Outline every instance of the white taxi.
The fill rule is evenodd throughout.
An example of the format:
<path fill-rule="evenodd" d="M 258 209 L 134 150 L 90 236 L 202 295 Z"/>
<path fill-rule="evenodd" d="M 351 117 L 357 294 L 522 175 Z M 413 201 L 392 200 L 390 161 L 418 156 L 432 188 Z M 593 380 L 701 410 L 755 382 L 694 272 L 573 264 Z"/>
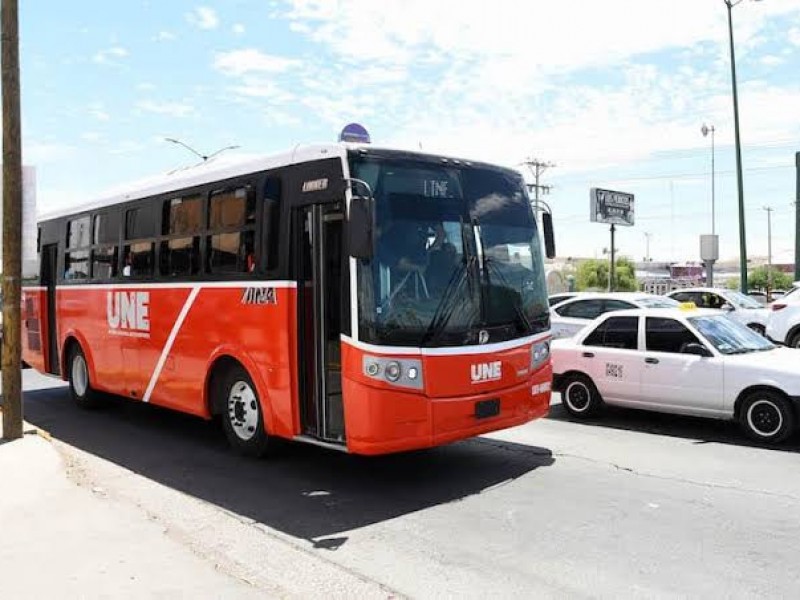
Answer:
<path fill-rule="evenodd" d="M 561 391 L 563 407 L 574 417 L 586 418 L 597 414 L 605 404 L 664 412 L 738 421 L 750 438 L 778 444 L 794 432 L 800 409 L 800 351 L 777 346 L 744 325 L 730 319 L 719 311 L 685 307 L 673 309 L 637 309 L 608 313 L 572 338 L 556 340 L 551 344 L 555 391 Z"/>

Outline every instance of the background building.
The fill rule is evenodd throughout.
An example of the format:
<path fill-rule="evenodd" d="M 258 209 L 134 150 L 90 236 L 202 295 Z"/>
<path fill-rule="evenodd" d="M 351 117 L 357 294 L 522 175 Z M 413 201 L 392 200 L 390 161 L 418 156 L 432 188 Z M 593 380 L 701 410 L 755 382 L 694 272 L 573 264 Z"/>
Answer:
<path fill-rule="evenodd" d="M 37 210 L 36 187 L 36 171 L 34 166 L 23 166 L 23 207 L 22 216 L 23 220 L 22 255 L 22 272 L 23 278 L 34 277 L 38 276 L 37 235 Z M 2 257 L 3 245 L 0 239 L 0 273 L 2 270 Z M 0 223 L 2 220 L 2 202 L 0 202 Z M 2 183 L 0 179 L 0 194 L 2 191 Z"/>

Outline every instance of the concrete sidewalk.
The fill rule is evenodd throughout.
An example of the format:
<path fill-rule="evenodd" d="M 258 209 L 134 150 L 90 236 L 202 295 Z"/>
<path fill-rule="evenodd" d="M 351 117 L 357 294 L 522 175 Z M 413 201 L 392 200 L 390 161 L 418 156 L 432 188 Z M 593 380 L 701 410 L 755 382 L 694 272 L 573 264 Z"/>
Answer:
<path fill-rule="evenodd" d="M 164 525 L 148 520 L 141 510 L 109 498 L 101 488 L 84 488 L 70 480 L 62 457 L 53 444 L 27 425 L 28 433 L 19 441 L 0 443 L 0 544 L 0 596 L 8 600 L 20 598 L 131 598 L 136 597 L 253 598 L 271 595 L 223 572 L 168 535 Z"/>

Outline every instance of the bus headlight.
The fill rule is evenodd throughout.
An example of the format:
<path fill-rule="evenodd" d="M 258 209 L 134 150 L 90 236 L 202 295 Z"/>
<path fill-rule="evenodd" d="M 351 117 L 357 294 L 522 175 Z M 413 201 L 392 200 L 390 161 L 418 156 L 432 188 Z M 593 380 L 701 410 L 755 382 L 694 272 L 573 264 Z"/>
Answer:
<path fill-rule="evenodd" d="M 385 375 L 386 379 L 393 383 L 398 381 L 402 374 L 402 368 L 399 362 L 395 361 L 391 361 L 386 365 L 385 370 Z"/>
<path fill-rule="evenodd" d="M 546 362 L 550 355 L 550 342 L 548 339 L 547 341 L 539 342 L 532 345 L 531 350 L 531 370 L 536 369 Z"/>
<path fill-rule="evenodd" d="M 417 359 L 384 358 L 366 355 L 363 358 L 363 373 L 370 379 L 381 381 L 397 386 L 421 390 L 423 386 L 423 377 L 421 360 Z"/>

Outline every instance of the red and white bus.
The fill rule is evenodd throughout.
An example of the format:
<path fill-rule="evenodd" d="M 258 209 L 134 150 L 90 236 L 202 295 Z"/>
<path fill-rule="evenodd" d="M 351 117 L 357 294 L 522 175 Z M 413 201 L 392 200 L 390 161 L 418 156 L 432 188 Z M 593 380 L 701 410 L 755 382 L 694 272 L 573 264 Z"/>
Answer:
<path fill-rule="evenodd" d="M 103 392 L 208 418 L 219 416 L 232 447 L 246 454 L 263 455 L 273 437 L 304 441 L 359 454 L 377 454 L 429 447 L 516 425 L 547 414 L 550 399 L 549 314 L 538 230 L 522 177 L 516 171 L 465 160 L 344 143 L 298 148 L 286 154 L 230 165 L 208 163 L 47 218 L 39 223 L 40 282 L 23 291 L 23 359 L 37 370 L 69 380 L 71 395 L 81 407 L 95 405 Z"/>

